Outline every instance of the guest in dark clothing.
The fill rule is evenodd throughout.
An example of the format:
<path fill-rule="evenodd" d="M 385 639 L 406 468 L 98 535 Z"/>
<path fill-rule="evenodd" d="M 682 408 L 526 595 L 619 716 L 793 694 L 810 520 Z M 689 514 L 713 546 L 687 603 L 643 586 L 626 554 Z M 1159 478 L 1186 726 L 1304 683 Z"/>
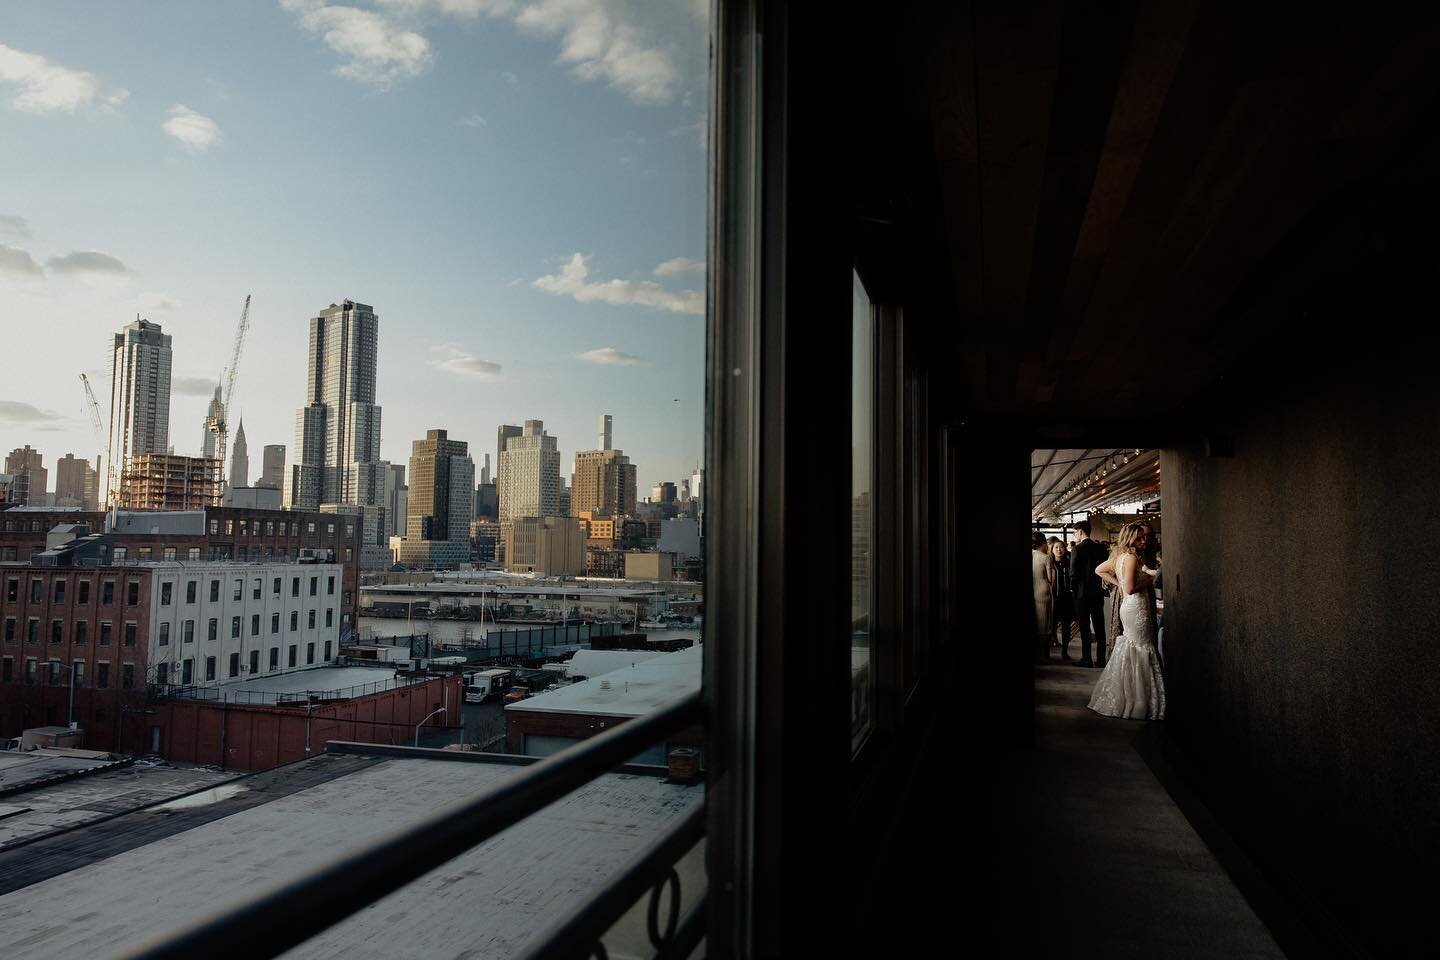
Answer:
<path fill-rule="evenodd" d="M 1052 578 L 1053 618 L 1059 631 L 1059 643 L 1063 660 L 1070 660 L 1068 649 L 1071 628 L 1075 618 L 1068 557 L 1065 552 L 1065 545 L 1058 539 L 1052 538 L 1051 546 L 1053 578 Z"/>
<path fill-rule="evenodd" d="M 1075 615 L 1079 621 L 1082 647 L 1079 667 L 1104 666 L 1106 631 L 1105 596 L 1100 578 L 1095 573 L 1096 568 L 1108 559 L 1108 552 L 1103 546 L 1090 538 L 1091 526 L 1087 519 L 1074 523 L 1077 540 L 1071 555 L 1069 570 L 1071 589 L 1074 600 Z M 1095 646 L 1095 657 L 1092 661 L 1092 635 Z"/>

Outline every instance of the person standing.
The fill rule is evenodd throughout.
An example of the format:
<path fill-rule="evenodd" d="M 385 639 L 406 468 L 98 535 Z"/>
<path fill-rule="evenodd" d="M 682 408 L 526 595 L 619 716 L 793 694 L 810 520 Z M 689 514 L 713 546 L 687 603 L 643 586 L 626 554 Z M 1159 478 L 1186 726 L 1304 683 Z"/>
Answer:
<path fill-rule="evenodd" d="M 1045 536 L 1037 530 L 1032 533 L 1032 592 L 1034 597 L 1036 625 L 1036 654 L 1038 662 L 1049 662 L 1049 648 L 1053 631 L 1052 578 L 1052 564 Z"/>
<path fill-rule="evenodd" d="M 1074 621 L 1074 601 L 1071 584 L 1068 560 L 1063 542 L 1053 536 L 1050 541 L 1052 577 L 1052 603 L 1053 619 L 1059 631 L 1059 642 L 1062 660 L 1071 660 L 1068 650 L 1071 627 Z"/>
<path fill-rule="evenodd" d="M 1116 636 L 1110 662 L 1094 688 L 1089 708 L 1102 715 L 1130 719 L 1160 720 L 1164 718 L 1166 707 L 1165 685 L 1156 648 L 1156 627 L 1153 587 L 1158 571 L 1144 565 L 1149 536 L 1141 523 L 1126 523 L 1119 534 L 1119 554 L 1101 565 L 1097 573 L 1122 595 L 1121 612 L 1122 632 Z"/>
<path fill-rule="evenodd" d="M 1077 533 L 1077 539 L 1070 558 L 1071 588 L 1075 603 L 1075 616 L 1079 620 L 1081 637 L 1081 659 L 1077 665 L 1083 667 L 1103 666 L 1105 661 L 1106 630 L 1105 625 L 1105 596 L 1100 579 L 1095 570 L 1108 559 L 1106 548 L 1090 538 L 1091 526 L 1089 520 L 1079 520 L 1073 526 Z M 1095 646 L 1095 659 L 1092 661 L 1092 640 Z"/>

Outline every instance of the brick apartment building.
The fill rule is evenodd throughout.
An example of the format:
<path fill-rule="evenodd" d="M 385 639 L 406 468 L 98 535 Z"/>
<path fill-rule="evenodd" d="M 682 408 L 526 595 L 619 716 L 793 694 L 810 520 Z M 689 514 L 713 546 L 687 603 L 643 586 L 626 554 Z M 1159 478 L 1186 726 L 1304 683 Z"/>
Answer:
<path fill-rule="evenodd" d="M 343 570 L 339 613 L 342 629 L 354 625 L 357 616 L 361 533 L 358 516 L 332 513 L 221 507 L 181 512 L 118 512 L 112 541 L 125 551 L 114 558 L 117 564 L 133 561 L 192 560 L 293 561 L 304 551 L 332 551 L 334 560 Z M 84 524 L 94 534 L 103 531 L 106 513 L 73 510 L 14 507 L 0 510 L 0 563 L 25 562 L 46 548 L 49 531 L 62 524 Z"/>

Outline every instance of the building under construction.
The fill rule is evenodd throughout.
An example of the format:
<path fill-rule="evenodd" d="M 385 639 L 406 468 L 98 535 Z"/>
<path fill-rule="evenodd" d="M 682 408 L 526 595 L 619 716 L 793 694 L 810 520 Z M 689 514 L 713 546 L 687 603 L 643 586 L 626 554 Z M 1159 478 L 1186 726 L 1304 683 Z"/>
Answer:
<path fill-rule="evenodd" d="M 222 498 L 221 461 L 217 458 L 196 457 L 151 453 L 131 457 L 122 476 L 118 505 L 121 509 L 144 510 L 199 510 L 209 506 L 220 506 Z"/>

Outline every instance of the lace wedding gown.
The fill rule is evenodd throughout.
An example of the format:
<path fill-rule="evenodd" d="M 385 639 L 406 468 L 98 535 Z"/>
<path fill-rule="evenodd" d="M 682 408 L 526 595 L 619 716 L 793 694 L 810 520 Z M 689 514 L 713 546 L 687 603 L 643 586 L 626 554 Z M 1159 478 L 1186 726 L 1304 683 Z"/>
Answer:
<path fill-rule="evenodd" d="M 1093 691 L 1089 708 L 1103 715 L 1131 719 L 1163 719 L 1165 711 L 1165 692 L 1156 645 L 1157 628 L 1153 595 L 1148 589 L 1123 596 L 1120 607 L 1121 634 L 1115 638 L 1111 653 L 1103 672 Z M 1133 558 L 1124 558 L 1124 562 L 1135 562 Z"/>

